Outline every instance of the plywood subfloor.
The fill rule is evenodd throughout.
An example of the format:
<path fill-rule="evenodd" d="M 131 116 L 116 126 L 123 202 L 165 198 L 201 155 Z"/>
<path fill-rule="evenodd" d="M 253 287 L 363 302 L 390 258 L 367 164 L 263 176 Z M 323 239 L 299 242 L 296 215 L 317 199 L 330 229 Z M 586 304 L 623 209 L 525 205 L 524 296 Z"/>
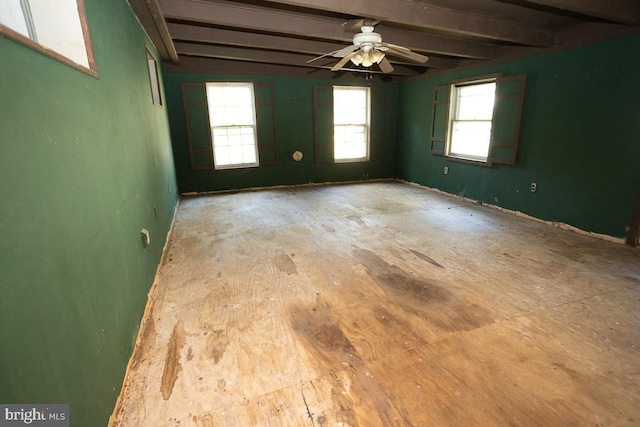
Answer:
<path fill-rule="evenodd" d="M 640 250 L 565 231 L 402 183 L 391 182 L 259 191 L 188 198 L 181 201 L 174 230 L 143 321 L 142 338 L 134 354 L 113 422 L 116 426 L 615 426 L 640 425 Z"/>

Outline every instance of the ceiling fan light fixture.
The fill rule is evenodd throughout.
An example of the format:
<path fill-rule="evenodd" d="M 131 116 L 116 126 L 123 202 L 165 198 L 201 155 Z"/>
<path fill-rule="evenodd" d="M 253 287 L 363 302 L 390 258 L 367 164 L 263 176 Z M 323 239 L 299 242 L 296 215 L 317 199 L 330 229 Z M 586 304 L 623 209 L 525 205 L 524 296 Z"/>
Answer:
<path fill-rule="evenodd" d="M 371 51 L 369 55 L 373 63 L 379 64 L 381 62 L 385 55 L 384 53 L 376 49 L 375 49 Z"/>
<path fill-rule="evenodd" d="M 410 60 L 415 62 L 424 63 L 429 59 L 422 55 L 413 52 L 409 49 L 404 47 L 382 42 L 382 36 L 374 31 L 373 25 L 362 25 L 361 32 L 353 36 L 353 44 L 338 50 L 323 55 L 306 62 L 311 62 L 330 55 L 337 58 L 341 58 L 331 69 L 331 71 L 337 71 L 342 70 L 344 65 L 349 62 L 353 63 L 356 67 L 361 66 L 365 68 L 369 68 L 374 64 L 378 64 L 383 73 L 392 73 L 394 69 L 386 58 L 387 54 Z"/>

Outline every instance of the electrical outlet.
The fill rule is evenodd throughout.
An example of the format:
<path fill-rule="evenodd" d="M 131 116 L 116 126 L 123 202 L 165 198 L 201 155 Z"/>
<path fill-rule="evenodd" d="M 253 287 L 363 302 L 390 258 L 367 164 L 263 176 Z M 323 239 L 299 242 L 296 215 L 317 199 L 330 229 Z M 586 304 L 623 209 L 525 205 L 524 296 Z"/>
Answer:
<path fill-rule="evenodd" d="M 449 173 L 449 169 L 446 165 L 444 168 L 444 173 L 445 175 Z"/>
<path fill-rule="evenodd" d="M 531 192 L 536 192 L 537 190 L 537 183 L 533 182 L 532 184 L 531 182 Z"/>

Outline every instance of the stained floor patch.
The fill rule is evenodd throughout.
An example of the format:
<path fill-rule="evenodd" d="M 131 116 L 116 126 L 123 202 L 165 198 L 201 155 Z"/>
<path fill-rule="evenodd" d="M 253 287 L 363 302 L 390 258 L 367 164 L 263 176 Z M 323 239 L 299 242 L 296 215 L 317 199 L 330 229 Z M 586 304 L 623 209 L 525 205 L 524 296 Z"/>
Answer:
<path fill-rule="evenodd" d="M 179 373 L 182 369 L 180 361 L 181 355 L 181 351 L 185 343 L 184 329 L 182 319 L 174 327 L 174 328 L 168 343 L 160 389 L 164 400 L 169 400 Z"/>
<path fill-rule="evenodd" d="M 215 330 L 210 333 L 207 333 L 207 340 L 205 348 L 205 352 L 204 357 L 208 359 L 213 359 L 215 365 L 220 361 L 226 350 L 227 346 L 231 340 L 225 330 L 219 329 L 220 330 Z"/>
<path fill-rule="evenodd" d="M 353 254 L 365 268 L 370 277 L 391 294 L 409 294 L 425 302 L 443 303 L 448 301 L 451 297 L 451 293 L 444 287 L 434 281 L 419 277 L 406 272 L 398 266 L 390 264 L 373 252 L 363 248 L 355 247 Z"/>
<path fill-rule="evenodd" d="M 275 263 L 277 267 L 280 271 L 284 272 L 289 275 L 296 274 L 297 272 L 297 268 L 295 263 L 289 255 L 283 252 L 279 252 L 275 258 Z"/>
<path fill-rule="evenodd" d="M 295 307 L 290 310 L 293 329 L 310 353 L 323 361 L 322 366 L 333 371 L 343 369 L 350 366 L 361 365 L 362 361 L 351 342 L 345 335 L 337 321 L 332 314 L 329 306 L 322 302 L 310 307 Z"/>
<path fill-rule="evenodd" d="M 444 268 L 444 267 L 432 258 L 418 251 L 414 250 L 409 251 L 417 257 L 435 266 L 440 268 Z"/>

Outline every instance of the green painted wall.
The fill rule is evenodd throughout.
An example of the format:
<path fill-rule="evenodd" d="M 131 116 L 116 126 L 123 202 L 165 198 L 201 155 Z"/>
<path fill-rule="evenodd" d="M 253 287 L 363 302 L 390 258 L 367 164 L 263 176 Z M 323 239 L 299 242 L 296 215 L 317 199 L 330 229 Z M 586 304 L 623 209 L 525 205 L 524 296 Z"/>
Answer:
<path fill-rule="evenodd" d="M 325 182 L 348 181 L 394 177 L 394 138 L 396 130 L 395 112 L 397 108 L 397 85 L 393 84 L 384 85 L 387 93 L 387 110 L 388 114 L 386 154 L 381 159 L 363 163 L 333 164 L 315 164 L 313 157 L 313 138 L 314 134 L 313 113 L 313 86 L 333 85 L 335 81 L 304 78 L 293 78 L 258 76 L 239 76 L 166 73 L 165 81 L 176 167 L 180 191 L 184 193 L 189 192 L 201 192 L 232 189 Z M 188 139 L 182 93 L 182 84 L 214 80 L 251 80 L 257 83 L 269 83 L 274 85 L 276 106 L 277 126 L 279 141 L 279 164 L 255 168 L 215 171 L 192 171 L 189 158 Z M 291 153 L 297 149 L 303 152 L 305 158 L 299 163 L 292 160 Z M 363 84 L 363 78 L 349 82 L 340 82 L 340 84 Z"/>
<path fill-rule="evenodd" d="M 152 105 L 145 53 L 146 37 L 126 1 L 85 0 L 99 76 L 98 80 L 5 38 L 0 38 L 0 237 L 0 403 L 70 403 L 72 426 L 105 426 L 122 384 L 123 377 L 177 201 L 177 191 L 166 109 Z M 139 231 L 144 227 L 151 232 L 151 245 L 144 249 Z"/>
<path fill-rule="evenodd" d="M 397 171 L 399 178 L 528 214 L 541 219 L 566 223 L 584 230 L 620 237 L 624 237 L 631 222 L 634 204 L 640 187 L 640 87 L 638 80 L 640 72 L 640 35 L 506 63 L 455 72 L 403 83 L 399 90 Z M 458 78 L 477 76 L 496 72 L 511 75 L 527 73 L 528 77 L 517 165 L 485 167 L 454 162 L 429 153 L 432 88 Z M 538 183 L 538 192 L 530 193 L 530 182 Z M 443 167 L 449 166 L 449 174 L 444 176 Z"/>

